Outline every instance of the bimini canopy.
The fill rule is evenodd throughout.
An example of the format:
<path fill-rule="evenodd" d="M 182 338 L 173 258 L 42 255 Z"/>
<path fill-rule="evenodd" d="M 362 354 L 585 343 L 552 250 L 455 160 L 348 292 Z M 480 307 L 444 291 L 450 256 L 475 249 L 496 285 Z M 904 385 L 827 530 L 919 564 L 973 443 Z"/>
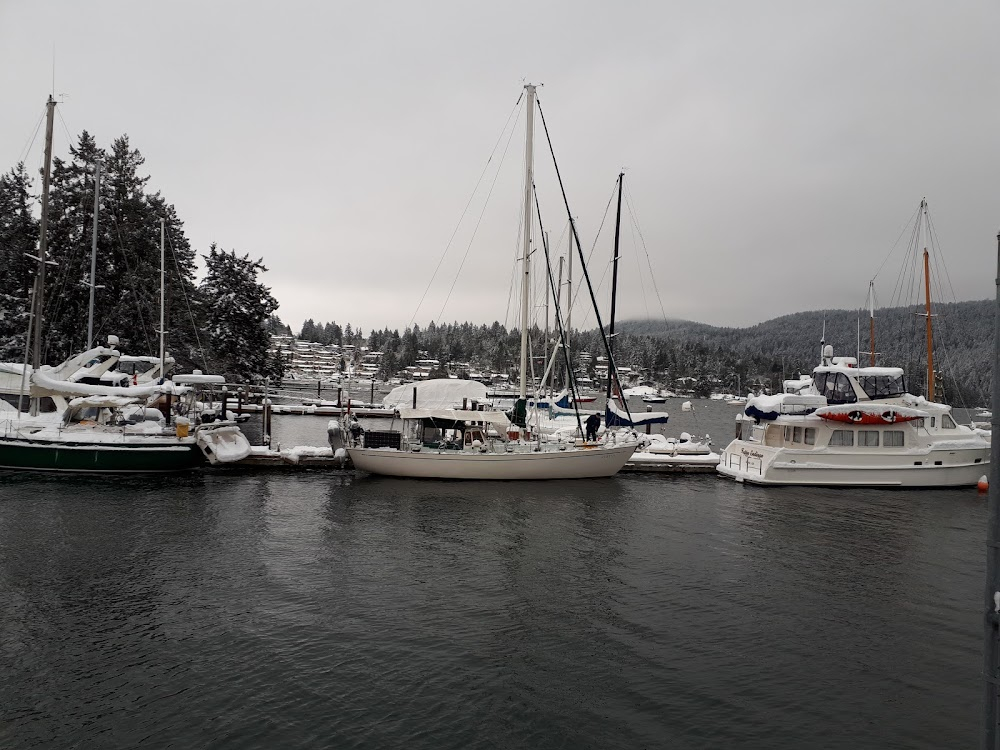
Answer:
<path fill-rule="evenodd" d="M 486 422 L 506 428 L 510 422 L 505 412 L 495 411 L 480 411 L 456 409 L 404 408 L 399 409 L 400 417 L 404 419 L 416 419 L 436 421 L 442 423 L 456 424 L 468 422 Z"/>
<path fill-rule="evenodd" d="M 632 412 L 631 416 L 615 404 L 610 402 L 606 405 L 605 421 L 606 427 L 632 427 L 656 424 L 667 424 L 669 416 L 667 412 Z"/>
<path fill-rule="evenodd" d="M 414 408 L 414 403 L 417 409 L 443 409 L 447 410 L 462 406 L 464 400 L 468 402 L 474 400 L 483 402 L 487 400 L 487 387 L 478 381 L 455 379 L 435 379 L 398 386 L 383 398 L 383 406 L 394 409 Z M 414 390 L 416 395 L 414 401 Z"/>

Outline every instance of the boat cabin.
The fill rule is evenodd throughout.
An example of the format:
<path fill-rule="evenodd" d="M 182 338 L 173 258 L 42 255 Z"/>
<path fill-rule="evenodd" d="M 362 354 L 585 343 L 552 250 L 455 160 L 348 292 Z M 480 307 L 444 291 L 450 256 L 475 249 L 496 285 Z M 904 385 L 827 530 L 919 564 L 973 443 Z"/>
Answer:
<path fill-rule="evenodd" d="M 813 372 L 812 385 L 818 394 L 824 396 L 829 404 L 842 404 L 902 397 L 906 392 L 905 376 L 902 368 L 874 367 L 861 368 L 830 364 L 817 367 Z"/>

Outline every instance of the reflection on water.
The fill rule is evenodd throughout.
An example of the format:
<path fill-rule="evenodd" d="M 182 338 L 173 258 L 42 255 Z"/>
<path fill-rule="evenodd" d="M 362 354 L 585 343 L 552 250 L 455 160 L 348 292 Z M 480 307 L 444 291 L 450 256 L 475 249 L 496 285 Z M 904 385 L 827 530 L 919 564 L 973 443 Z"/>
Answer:
<path fill-rule="evenodd" d="M 540 483 L 415 482 L 317 471 L 270 473 L 240 472 L 112 479 L 0 475 L 0 745 L 6 747 L 552 747 L 931 748 L 971 746 L 977 733 L 984 500 L 971 491 L 845 491 L 743 486 L 709 476 L 678 477 L 628 475 L 605 480 Z M 708 431 L 728 437 L 732 406 L 700 413 Z M 302 431 L 311 419 L 324 439 L 326 420 L 302 417 L 278 425 Z"/>

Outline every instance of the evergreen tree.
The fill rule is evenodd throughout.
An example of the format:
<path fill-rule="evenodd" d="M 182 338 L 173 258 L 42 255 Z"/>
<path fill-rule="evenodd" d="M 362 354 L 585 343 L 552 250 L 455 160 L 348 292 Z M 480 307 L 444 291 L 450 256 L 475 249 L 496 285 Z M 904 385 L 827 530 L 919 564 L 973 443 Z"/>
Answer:
<path fill-rule="evenodd" d="M 29 309 L 30 292 L 37 263 L 26 256 L 37 253 L 38 222 L 32 214 L 34 200 L 30 192 L 31 180 L 22 161 L 7 174 L 0 175 L 0 357 L 7 361 L 21 359 L 24 355 Z"/>
<path fill-rule="evenodd" d="M 208 334 L 212 357 L 212 369 L 234 380 L 253 381 L 273 374 L 274 363 L 268 361 L 269 336 L 267 326 L 268 319 L 278 306 L 269 289 L 257 280 L 258 275 L 267 271 L 260 260 L 251 260 L 248 255 L 237 256 L 235 252 L 218 250 L 214 243 L 205 257 L 208 271 L 199 291 L 204 302 L 204 329 Z"/>

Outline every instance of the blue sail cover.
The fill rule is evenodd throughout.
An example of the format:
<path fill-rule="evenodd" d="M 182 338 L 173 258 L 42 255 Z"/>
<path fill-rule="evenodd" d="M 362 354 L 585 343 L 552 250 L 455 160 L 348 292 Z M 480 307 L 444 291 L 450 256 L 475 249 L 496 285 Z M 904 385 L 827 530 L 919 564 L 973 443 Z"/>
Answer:
<path fill-rule="evenodd" d="M 606 407 L 605 422 L 606 427 L 633 427 L 657 424 L 667 424 L 669 416 L 667 412 L 633 412 L 630 420 L 628 413 L 618 408 L 614 403 L 609 402 Z"/>

